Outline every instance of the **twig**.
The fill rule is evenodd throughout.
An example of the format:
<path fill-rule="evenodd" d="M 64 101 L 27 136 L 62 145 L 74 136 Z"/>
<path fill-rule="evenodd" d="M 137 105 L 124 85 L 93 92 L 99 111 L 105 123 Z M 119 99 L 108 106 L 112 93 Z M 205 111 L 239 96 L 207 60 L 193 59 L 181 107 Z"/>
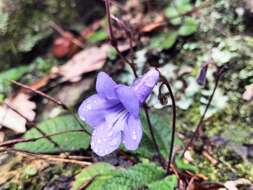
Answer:
<path fill-rule="evenodd" d="M 84 132 L 84 130 L 82 129 L 77 129 L 73 130 L 75 129 L 72 130 L 64 131 L 56 133 L 54 133 L 43 136 L 35 138 L 27 139 L 23 138 L 12 140 L 6 141 L 2 143 L 0 143 L 0 147 L 11 146 L 17 144 L 17 143 L 32 142 L 42 139 L 49 137 L 56 136 L 67 133 L 74 132 L 72 133 L 77 132 Z"/>
<path fill-rule="evenodd" d="M 71 109 L 62 102 L 61 101 L 54 98 L 38 90 L 36 90 L 32 88 L 27 85 L 21 83 L 13 80 L 11 80 L 12 83 L 18 86 L 28 90 L 45 98 L 49 100 L 50 101 L 51 101 L 60 106 L 64 109 L 68 111 L 70 114 L 74 116 L 74 118 L 83 129 L 85 133 L 86 132 L 89 136 L 91 135 L 89 131 L 86 129 L 85 128 L 78 118 L 77 119 L 76 115 L 72 109 Z"/>
<path fill-rule="evenodd" d="M 187 186 L 186 190 L 191 190 L 192 188 L 192 186 L 194 182 L 197 178 L 196 176 L 193 176 Z"/>
<path fill-rule="evenodd" d="M 199 131 L 204 122 L 205 117 L 208 110 L 210 106 L 213 99 L 215 93 L 217 89 L 219 82 L 220 81 L 223 68 L 221 68 L 217 75 L 215 79 L 216 81 L 215 80 L 215 85 L 211 95 L 208 100 L 208 102 L 205 108 L 205 110 L 200 119 L 198 123 L 194 133 L 191 139 L 187 145 L 186 146 L 183 152 L 182 156 L 183 158 L 185 153 L 193 144 L 194 140 L 198 138 Z"/>
<path fill-rule="evenodd" d="M 51 161 L 67 163 L 75 164 L 83 166 L 88 166 L 92 164 L 91 162 L 82 161 L 78 160 L 62 158 L 57 157 L 49 155 L 37 154 L 29 153 L 17 150 L 10 150 L 13 151 L 18 154 L 25 157 L 34 157 L 38 159 L 48 160 Z"/>
<path fill-rule="evenodd" d="M 168 158 L 167 173 L 171 172 L 170 171 L 170 169 L 172 161 L 173 152 L 175 140 L 176 126 L 176 103 L 171 86 L 170 85 L 166 78 L 162 75 L 160 73 L 160 78 L 161 78 L 163 83 L 162 83 L 160 87 L 160 92 L 158 93 L 161 93 L 161 89 L 164 84 L 167 88 L 169 92 L 172 103 L 172 109 L 173 113 L 172 118 L 172 130 L 171 137 L 170 150 Z"/>

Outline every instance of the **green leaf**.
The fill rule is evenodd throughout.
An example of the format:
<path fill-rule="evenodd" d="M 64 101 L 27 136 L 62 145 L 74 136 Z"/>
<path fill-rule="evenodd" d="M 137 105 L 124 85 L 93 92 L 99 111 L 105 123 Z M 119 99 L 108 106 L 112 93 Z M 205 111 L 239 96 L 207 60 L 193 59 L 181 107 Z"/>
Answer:
<path fill-rule="evenodd" d="M 102 163 L 97 163 L 90 166 L 81 171 L 81 173 L 76 176 L 75 180 L 71 189 L 72 190 L 77 190 L 83 185 L 93 179 L 94 177 L 106 174 L 111 171 L 115 169 L 113 166 L 107 163 L 104 163 L 100 162 Z M 103 180 L 96 178 L 93 183 L 96 182 L 95 184 L 95 188 L 96 187 L 103 185 L 103 181 L 104 183 L 108 178 L 109 177 L 104 177 Z M 93 186 L 94 188 L 94 183 L 93 185 L 89 187 L 90 190 Z"/>
<path fill-rule="evenodd" d="M 192 5 L 191 5 L 189 0 L 177 0 L 175 1 L 174 2 L 175 6 L 180 14 L 184 14 L 192 10 Z"/>
<path fill-rule="evenodd" d="M 165 176 L 165 171 L 160 167 L 152 163 L 141 163 L 129 168 L 126 171 L 125 169 L 114 171 L 113 175 L 112 173 L 112 178 L 107 182 L 109 183 L 105 183 L 101 190 L 111 190 L 113 189 L 128 190 L 141 188 L 145 186 L 149 183 L 162 179 L 163 176 Z"/>
<path fill-rule="evenodd" d="M 62 116 L 51 119 L 43 122 L 37 125 L 38 128 L 48 135 L 58 133 L 62 133 L 51 137 L 53 141 L 60 145 L 63 151 L 74 151 L 82 149 L 86 149 L 89 147 L 90 137 L 84 132 L 80 131 L 74 132 L 70 130 L 77 130 L 81 129 L 80 124 L 76 121 L 74 117 L 70 115 Z M 46 138 L 44 138 L 33 142 L 21 143 L 16 144 L 15 147 L 17 149 L 37 153 L 53 153 L 61 151 L 61 150 Z M 32 128 L 22 137 L 28 139 L 35 138 L 43 136 L 36 128 Z"/>
<path fill-rule="evenodd" d="M 112 190 L 116 189 L 123 190 L 128 190 L 137 189 L 145 187 L 149 184 L 161 179 L 165 176 L 166 172 L 159 166 L 153 163 L 141 163 L 131 167 L 127 169 L 121 168 L 115 168 L 109 164 L 103 163 L 98 163 L 91 166 L 85 169 L 79 174 L 76 177 L 76 179 L 73 185 L 72 190 L 81 189 L 79 188 L 85 185 L 85 184 L 90 183 L 86 188 L 88 190 Z"/>
<path fill-rule="evenodd" d="M 182 15 L 192 10 L 192 6 L 189 1 L 190 0 L 175 0 L 177 1 L 173 1 L 173 3 L 164 10 L 165 16 L 169 18 L 171 23 L 174 25 L 180 25 L 182 22 Z"/>
<path fill-rule="evenodd" d="M 103 188 L 106 183 L 110 183 L 110 179 L 114 176 L 112 175 L 111 175 L 108 173 L 107 175 L 97 176 L 94 180 L 86 189 L 89 190 L 99 190 L 99 189 L 103 190 Z"/>
<path fill-rule="evenodd" d="M 13 80 L 17 80 L 21 78 L 25 73 L 29 71 L 29 67 L 27 66 L 22 66 L 18 67 L 4 71 L 0 73 L 0 93 L 4 93 L 9 90 L 7 89 L 10 88 L 10 82 L 8 81 Z"/>
<path fill-rule="evenodd" d="M 22 77 L 22 75 L 28 71 L 29 71 L 29 67 L 27 66 L 21 66 L 19 67 L 18 67 L 11 69 L 5 71 L 0 73 L 0 83 L 5 82 L 7 80 L 17 80 Z"/>
<path fill-rule="evenodd" d="M 91 43 L 94 43 L 103 41 L 107 39 L 108 37 L 107 32 L 103 30 L 100 30 L 94 33 L 90 36 L 89 37 L 87 40 Z"/>
<path fill-rule="evenodd" d="M 157 112 L 152 112 L 150 113 L 150 117 L 154 132 L 156 140 L 159 146 L 162 155 L 163 155 L 166 159 L 169 153 L 169 147 L 171 140 L 171 127 L 172 125 L 170 121 L 171 121 L 171 116 L 168 112 L 160 111 L 155 111 Z M 137 149 L 136 153 L 142 156 L 149 158 L 156 153 L 153 143 L 151 139 L 150 131 L 149 130 L 147 121 L 144 113 L 142 113 L 142 126 L 143 124 L 144 133 L 142 141 L 140 147 Z M 175 142 L 175 146 L 183 146 L 183 143 L 176 136 Z"/>
<path fill-rule="evenodd" d="M 180 14 L 176 8 L 174 7 L 169 7 L 167 8 L 166 8 L 164 12 L 166 17 L 170 18 L 170 22 L 174 25 L 178 25 L 181 24 L 182 20 L 183 19 L 179 16 Z"/>
<path fill-rule="evenodd" d="M 169 176 L 163 179 L 152 183 L 148 185 L 149 190 L 174 190 L 177 186 L 177 179 L 175 175 L 170 175 L 172 176 Z"/>
<path fill-rule="evenodd" d="M 177 39 L 177 32 L 166 32 L 168 33 L 163 33 L 159 35 L 152 38 L 151 41 L 151 48 L 159 50 L 162 50 L 171 48 L 175 43 Z"/>
<path fill-rule="evenodd" d="M 198 28 L 199 24 L 197 20 L 196 20 L 191 17 L 186 17 L 183 24 L 179 29 L 178 33 L 180 34 L 178 35 L 184 36 L 188 36 L 192 34 L 198 30 Z"/>
<path fill-rule="evenodd" d="M 189 170 L 195 172 L 197 171 L 197 169 L 194 165 L 187 163 L 186 163 L 181 159 L 176 159 L 176 165 L 178 169 L 185 170 Z"/>

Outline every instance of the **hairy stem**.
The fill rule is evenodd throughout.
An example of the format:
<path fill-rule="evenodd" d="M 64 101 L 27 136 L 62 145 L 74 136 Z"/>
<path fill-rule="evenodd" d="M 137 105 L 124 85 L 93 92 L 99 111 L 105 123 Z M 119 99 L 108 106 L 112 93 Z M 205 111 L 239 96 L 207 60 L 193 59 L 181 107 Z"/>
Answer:
<path fill-rule="evenodd" d="M 135 68 L 135 64 L 131 62 L 123 55 L 122 56 L 122 52 L 121 52 L 118 47 L 117 40 L 114 35 L 113 32 L 112 20 L 110 10 L 110 0 L 105 0 L 106 13 L 107 17 L 108 24 L 109 30 L 109 35 L 111 43 L 111 44 L 115 49 L 118 54 L 122 60 L 128 64 L 131 68 L 136 78 L 137 78 L 137 73 Z"/>
<path fill-rule="evenodd" d="M 221 77 L 221 74 L 218 73 L 216 77 L 215 85 L 211 95 L 210 96 L 208 100 L 208 102 L 205 108 L 204 112 L 201 117 L 199 121 L 192 137 L 189 142 L 186 146 L 183 152 L 182 156 L 183 158 L 185 154 L 188 149 L 193 145 L 195 139 L 196 140 L 197 140 L 201 126 L 203 126 L 204 120 L 207 112 L 210 106 L 216 91 Z"/>
<path fill-rule="evenodd" d="M 167 173 L 171 172 L 170 171 L 172 161 L 174 145 L 175 141 L 176 125 L 176 103 L 174 95 L 171 87 L 169 83 L 165 77 L 160 74 L 160 78 L 162 79 L 162 83 L 160 87 L 160 92 L 161 94 L 161 89 L 164 84 L 167 88 L 169 92 L 172 103 L 172 113 L 173 111 L 172 118 L 172 128 L 171 137 L 171 141 L 169 149 L 168 161 L 167 168 Z"/>

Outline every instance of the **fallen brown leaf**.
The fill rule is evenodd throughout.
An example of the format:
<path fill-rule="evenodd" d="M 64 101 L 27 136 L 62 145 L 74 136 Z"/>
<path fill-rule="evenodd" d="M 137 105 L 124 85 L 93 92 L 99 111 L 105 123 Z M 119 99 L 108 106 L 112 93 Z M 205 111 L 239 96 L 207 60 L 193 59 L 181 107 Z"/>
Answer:
<path fill-rule="evenodd" d="M 63 80 L 66 81 L 76 82 L 80 80 L 81 79 L 81 75 L 85 73 L 94 71 L 100 69 L 104 66 L 106 60 L 108 49 L 109 51 L 110 45 L 106 44 L 99 47 L 92 47 L 84 50 L 78 53 L 64 65 L 59 67 L 54 67 L 53 72 L 58 74 L 63 77 Z"/>
<path fill-rule="evenodd" d="M 0 132 L 0 143 L 4 141 L 5 135 L 5 133 L 1 131 Z"/>
<path fill-rule="evenodd" d="M 243 99 L 247 101 L 248 101 L 252 100 L 253 96 L 253 84 L 246 86 L 246 89 L 243 95 Z"/>
<path fill-rule="evenodd" d="M 35 114 L 34 109 L 36 108 L 36 104 L 28 99 L 31 97 L 28 94 L 20 93 L 18 95 L 13 98 L 10 98 L 5 101 L 10 106 L 17 111 L 18 112 L 16 112 L 4 104 L 5 105 L 0 106 L 0 125 L 4 126 L 13 130 L 18 133 L 24 133 L 26 130 L 26 119 L 29 121 L 33 121 L 35 117 Z M 20 116 L 21 113 L 24 117 Z"/>
<path fill-rule="evenodd" d="M 140 29 L 140 32 L 144 33 L 148 33 L 153 31 L 161 27 L 162 26 L 164 26 L 166 24 L 165 19 L 163 15 L 158 15 L 153 21 L 146 24 Z"/>

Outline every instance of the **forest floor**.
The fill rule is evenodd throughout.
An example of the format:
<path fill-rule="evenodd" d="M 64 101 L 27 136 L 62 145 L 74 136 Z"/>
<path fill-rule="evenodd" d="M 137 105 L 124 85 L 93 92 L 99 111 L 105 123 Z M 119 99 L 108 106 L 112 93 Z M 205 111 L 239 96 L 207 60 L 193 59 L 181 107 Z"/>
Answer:
<path fill-rule="evenodd" d="M 15 5 L 0 5 L 0 37 L 6 41 L 0 42 L 1 57 L 0 68 L 0 189 L 36 189 L 51 190 L 74 189 L 164 189 L 175 188 L 192 190 L 203 189 L 253 189 L 253 55 L 253 31 L 251 23 L 253 16 L 253 4 L 251 0 L 240 1 L 218 0 L 196 1 L 182 0 L 167 2 L 161 0 L 149 1 L 129 0 L 125 3 L 115 1 L 111 2 L 111 20 L 113 24 L 113 36 L 121 53 L 120 56 L 110 44 L 107 19 L 103 1 L 89 4 L 67 4 L 60 8 L 53 4 L 34 4 L 28 1 L 16 9 Z M 89 148 L 90 137 L 83 131 L 75 113 L 82 101 L 94 93 L 97 73 L 103 70 L 119 83 L 131 85 L 135 78 L 131 68 L 122 57 L 133 61 L 136 67 L 138 77 L 155 66 L 170 84 L 176 100 L 176 134 L 171 175 L 163 178 L 166 174 L 163 166 L 159 166 L 159 159 L 150 134 L 145 116 L 141 113 L 144 135 L 140 146 L 134 153 L 123 148 L 105 157 L 99 157 Z M 168 161 L 169 145 L 171 143 L 173 104 L 166 89 L 159 90 L 160 81 L 147 101 L 151 121 L 162 157 Z M 199 123 L 198 135 L 182 157 L 183 152 Z M 29 19 L 21 10 L 27 10 L 35 6 Z M 82 6 L 92 7 L 90 13 L 84 16 Z M 17 27 L 24 25 L 23 31 L 15 32 L 20 28 L 15 28 L 14 23 L 18 23 Z M 57 9 L 64 10 L 59 14 L 54 14 Z M 87 130 L 91 130 L 87 125 L 83 124 Z"/>

